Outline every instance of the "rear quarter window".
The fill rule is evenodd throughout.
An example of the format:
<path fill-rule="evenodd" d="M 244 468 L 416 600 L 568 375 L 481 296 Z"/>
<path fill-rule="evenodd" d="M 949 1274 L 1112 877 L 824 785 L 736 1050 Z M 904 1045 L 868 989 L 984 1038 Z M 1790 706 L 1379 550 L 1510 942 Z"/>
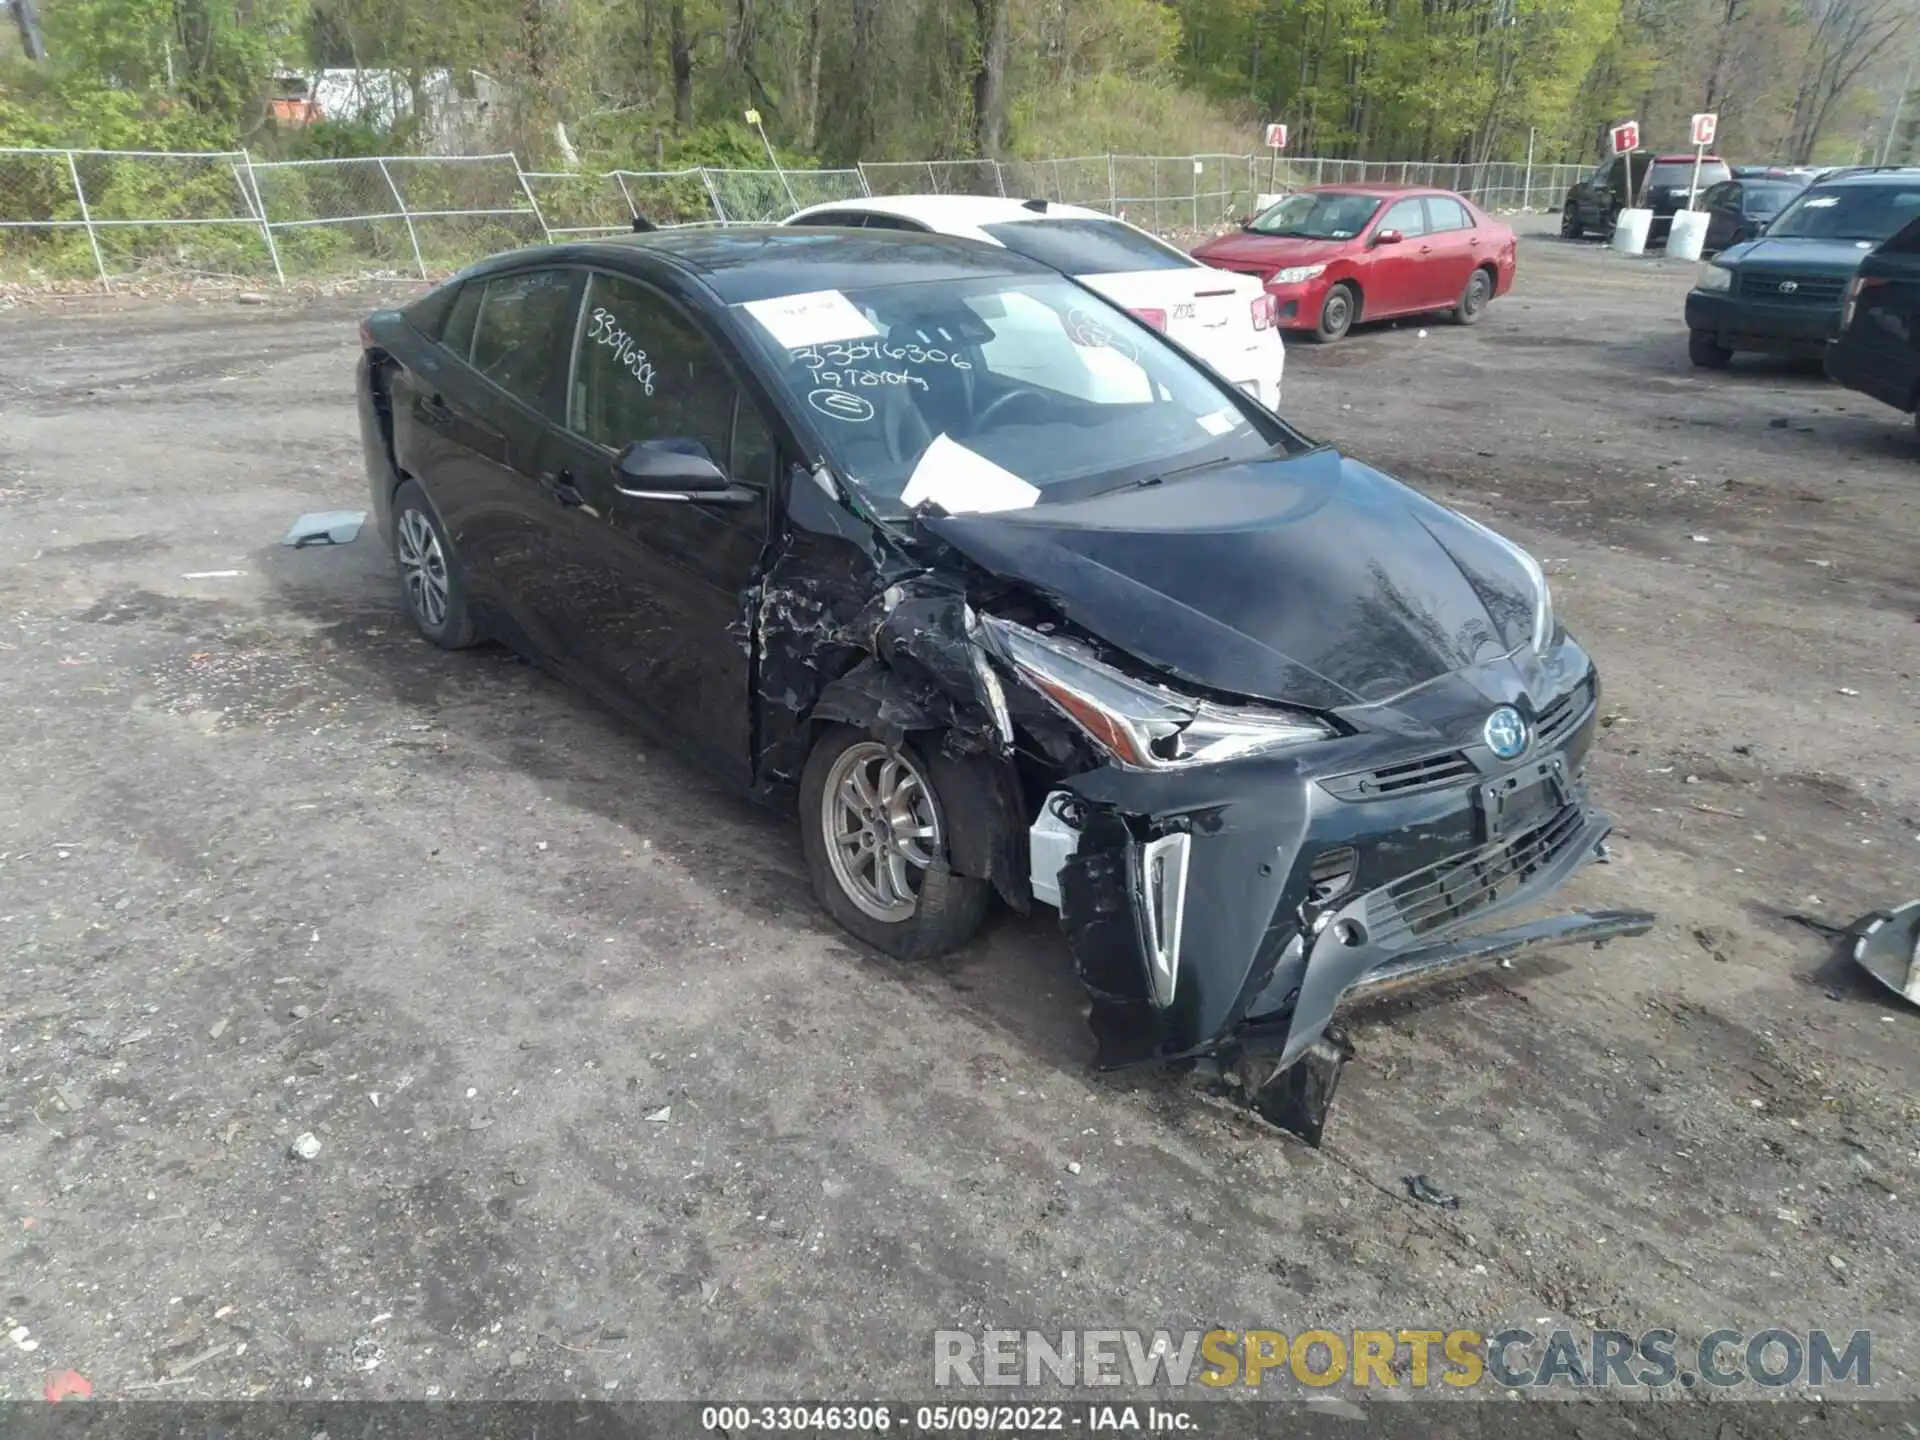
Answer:
<path fill-rule="evenodd" d="M 1199 264 L 1183 252 L 1118 221 L 1100 219 L 1034 219 L 982 226 L 982 231 L 1009 249 L 1069 275 L 1098 275 L 1150 270 L 1192 268 Z"/>

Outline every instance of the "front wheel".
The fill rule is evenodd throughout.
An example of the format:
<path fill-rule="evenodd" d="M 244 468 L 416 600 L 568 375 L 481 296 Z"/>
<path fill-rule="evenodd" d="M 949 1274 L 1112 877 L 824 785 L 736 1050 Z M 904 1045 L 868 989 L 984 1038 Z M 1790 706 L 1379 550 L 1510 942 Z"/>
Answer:
<path fill-rule="evenodd" d="M 929 959 L 966 943 L 983 923 L 991 893 L 989 880 L 955 875 L 948 867 L 953 812 L 940 793 L 935 774 L 961 779 L 949 766 L 936 767 L 910 743 L 895 749 L 848 727 L 834 726 L 821 735 L 804 768 L 799 789 L 803 851 L 814 891 L 833 918 L 852 934 L 898 960 Z"/>
<path fill-rule="evenodd" d="M 1323 344 L 1336 342 L 1347 334 L 1355 318 L 1356 302 L 1354 290 L 1343 282 L 1333 286 L 1325 296 L 1317 326 L 1313 334 L 1316 341 Z"/>
<path fill-rule="evenodd" d="M 1733 351 L 1719 344 L 1714 335 L 1708 331 L 1690 330 L 1688 344 L 1689 359 L 1694 366 L 1707 369 L 1722 370 L 1729 368 L 1733 357 Z"/>
<path fill-rule="evenodd" d="M 1583 231 L 1578 206 L 1575 201 L 1569 200 L 1563 210 L 1560 233 L 1563 238 L 1574 240 L 1582 238 Z"/>
<path fill-rule="evenodd" d="M 1493 288 L 1491 278 L 1485 269 L 1476 269 L 1469 278 L 1458 302 L 1452 313 L 1453 321 L 1464 326 L 1470 326 L 1476 323 L 1491 297 Z"/>

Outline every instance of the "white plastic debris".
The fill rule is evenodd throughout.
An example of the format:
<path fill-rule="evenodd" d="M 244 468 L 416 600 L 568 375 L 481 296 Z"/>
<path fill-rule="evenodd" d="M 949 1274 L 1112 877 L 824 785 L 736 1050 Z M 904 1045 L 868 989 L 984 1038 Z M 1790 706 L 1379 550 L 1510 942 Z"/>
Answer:
<path fill-rule="evenodd" d="M 318 1138 L 310 1132 L 303 1132 L 293 1141 L 290 1152 L 293 1156 L 304 1161 L 311 1161 L 317 1158 L 321 1152 L 322 1145 Z"/>
<path fill-rule="evenodd" d="M 350 543 L 356 538 L 366 518 L 366 511 L 339 510 L 303 514 L 296 519 L 283 537 L 281 544 L 294 548 L 320 544 L 336 545 Z"/>

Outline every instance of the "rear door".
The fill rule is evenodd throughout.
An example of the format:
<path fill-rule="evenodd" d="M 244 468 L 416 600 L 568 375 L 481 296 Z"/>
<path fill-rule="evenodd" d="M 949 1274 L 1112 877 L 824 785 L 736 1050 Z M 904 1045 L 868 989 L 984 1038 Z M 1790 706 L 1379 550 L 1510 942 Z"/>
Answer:
<path fill-rule="evenodd" d="M 736 783 L 751 778 L 750 639 L 744 598 L 761 564 L 778 467 L 776 433 L 752 386 L 744 384 L 711 331 L 674 300 L 637 279 L 594 271 L 587 283 L 575 343 L 565 418 L 542 459 L 552 486 L 565 487 L 576 518 L 563 563 L 579 578 L 567 587 L 570 629 L 591 684 L 616 705 L 651 713 L 686 747 Z M 755 497 L 752 504 L 637 498 L 621 488 L 615 458 L 634 441 L 667 441 L 705 455 Z"/>
<path fill-rule="evenodd" d="M 1420 197 L 1409 197 L 1387 206 L 1371 235 L 1363 281 L 1363 318 L 1376 319 L 1431 307 L 1429 292 L 1433 282 L 1426 263 L 1432 248 L 1427 238 L 1424 206 Z M 1378 236 L 1392 230 L 1401 236 L 1397 243 L 1381 244 Z"/>
<path fill-rule="evenodd" d="M 1478 261 L 1479 240 L 1473 217 L 1463 204 L 1452 196 L 1430 195 L 1423 198 L 1429 231 L 1426 256 L 1427 273 L 1422 280 L 1428 302 L 1435 306 L 1452 306 L 1458 302 Z"/>
<path fill-rule="evenodd" d="M 405 397 L 396 396 L 396 441 L 403 466 L 418 478 L 454 543 L 459 563 L 483 622 L 536 654 L 552 655 L 558 638 L 541 618 L 541 589 L 550 516 L 534 481 L 546 426 L 559 412 L 576 274 L 564 268 L 544 267 L 468 281 L 449 314 L 441 339 L 442 364 L 411 375 Z"/>

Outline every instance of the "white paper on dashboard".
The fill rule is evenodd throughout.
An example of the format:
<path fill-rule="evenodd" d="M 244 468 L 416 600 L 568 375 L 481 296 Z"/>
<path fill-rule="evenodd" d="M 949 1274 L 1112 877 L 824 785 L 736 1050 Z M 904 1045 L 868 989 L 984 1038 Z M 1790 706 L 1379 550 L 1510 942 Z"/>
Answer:
<path fill-rule="evenodd" d="M 950 513 L 981 513 L 1028 508 L 1036 504 L 1040 489 L 950 438 L 943 432 L 928 446 L 903 489 L 900 500 L 910 508 L 931 500 Z"/>
<path fill-rule="evenodd" d="M 776 342 L 789 350 L 878 335 L 878 331 L 865 315 L 839 290 L 821 290 L 750 302 L 743 307 L 766 329 Z"/>

